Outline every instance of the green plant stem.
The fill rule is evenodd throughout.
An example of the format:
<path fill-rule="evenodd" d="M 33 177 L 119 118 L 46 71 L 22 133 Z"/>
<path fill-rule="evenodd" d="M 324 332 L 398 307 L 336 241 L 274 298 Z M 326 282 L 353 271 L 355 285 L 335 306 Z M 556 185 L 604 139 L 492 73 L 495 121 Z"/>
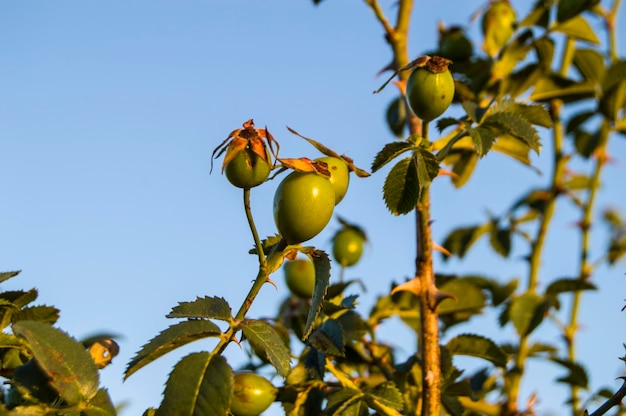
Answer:
<path fill-rule="evenodd" d="M 605 120 L 604 125 L 601 129 L 601 134 L 600 143 L 596 153 L 596 158 L 594 170 L 588 188 L 588 194 L 587 199 L 582 207 L 582 218 L 579 224 L 581 231 L 581 240 L 579 274 L 578 278 L 583 281 L 589 280 L 594 266 L 589 262 L 589 252 L 592 221 L 595 199 L 600 187 L 600 181 L 602 172 L 606 162 L 605 150 L 607 142 L 609 129 Z M 567 345 L 568 355 L 568 359 L 573 362 L 576 360 L 575 339 L 578 328 L 578 315 L 582 298 L 582 292 L 578 291 L 573 294 L 572 304 L 568 323 L 564 330 L 563 336 Z M 570 388 L 571 396 L 572 415 L 579 414 L 578 409 L 580 401 L 579 394 L 579 388 L 572 384 Z"/>
<path fill-rule="evenodd" d="M 562 192 L 562 187 L 568 159 L 564 153 L 564 126 L 561 119 L 561 113 L 563 105 L 562 100 L 555 99 L 550 103 L 553 125 L 553 169 L 550 187 L 546 197 L 538 229 L 534 238 L 531 243 L 531 252 L 529 258 L 529 270 L 527 288 L 527 293 L 535 293 L 537 286 L 542 257 L 549 227 L 553 218 L 557 200 Z M 515 359 L 515 369 L 511 374 L 511 381 L 508 391 L 508 399 L 506 403 L 506 413 L 516 413 L 518 408 L 518 400 L 521 381 L 524 374 L 528 350 L 529 335 L 520 335 L 518 349 Z M 560 70 L 561 75 L 565 75 L 572 61 L 575 49 L 575 41 L 568 39 L 565 45 Z"/>
<path fill-rule="evenodd" d="M 615 0 L 612 7 L 610 11 L 606 17 L 606 21 L 607 31 L 609 39 L 609 54 L 613 63 L 619 59 L 619 51 L 617 43 L 617 36 L 618 34 L 615 26 L 619 10 L 621 6 L 621 0 Z"/>
<path fill-rule="evenodd" d="M 247 188 L 243 190 L 243 201 L 245 213 L 254 241 L 259 260 L 259 270 L 252 286 L 234 318 L 234 320 L 222 336 L 211 354 L 216 355 L 221 354 L 232 340 L 238 329 L 238 322 L 244 319 L 254 300 L 260 291 L 261 287 L 269 281 L 269 277 L 267 257 L 264 252 L 262 243 L 255 225 L 252 213 L 250 201 L 250 189 Z M 287 245 L 282 240 L 272 248 L 271 255 L 283 249 Z"/>

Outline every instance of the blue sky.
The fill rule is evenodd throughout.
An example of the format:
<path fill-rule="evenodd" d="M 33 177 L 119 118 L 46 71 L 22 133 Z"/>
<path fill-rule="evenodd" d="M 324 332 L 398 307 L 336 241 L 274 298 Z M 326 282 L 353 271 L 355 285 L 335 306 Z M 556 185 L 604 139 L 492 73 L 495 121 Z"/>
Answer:
<path fill-rule="evenodd" d="M 126 363 L 141 346 L 173 322 L 164 317 L 175 304 L 206 295 L 224 296 L 236 309 L 256 272 L 255 257 L 246 254 L 251 242 L 241 202 L 241 191 L 230 186 L 217 170 L 209 175 L 210 152 L 249 117 L 270 130 L 280 142 L 283 157 L 318 156 L 315 150 L 286 131 L 286 125 L 353 158 L 359 166 L 368 169 L 378 149 L 393 139 L 384 124 L 383 110 L 396 93 L 390 87 L 377 96 L 371 93 L 382 81 L 374 75 L 391 60 L 380 27 L 363 2 L 327 1 L 317 8 L 306 0 L 217 2 L 216 1 L 2 2 L 0 8 L 0 150 L 2 161 L 0 213 L 0 270 L 23 270 L 22 275 L 3 285 L 3 289 L 38 287 L 41 302 L 61 308 L 60 327 L 79 338 L 100 331 L 120 333 L 121 354 L 101 375 L 115 402 L 129 402 L 125 415 L 136 415 L 159 402 L 164 382 L 173 364 L 187 351 L 212 348 L 210 342 L 196 343 L 149 366 L 121 382 Z M 361 295 L 361 311 L 366 314 L 378 294 L 386 293 L 392 280 L 399 281 L 414 272 L 413 216 L 392 217 L 380 197 L 385 171 L 363 180 L 353 177 L 352 186 L 336 213 L 364 227 L 372 240 L 361 263 L 346 276 L 362 278 L 369 290 Z M 446 179 L 436 181 L 433 190 L 434 234 L 440 240 L 455 226 L 484 220 L 487 207 L 497 215 L 524 189 L 547 183 L 549 172 L 546 158 L 533 157 L 543 176 L 495 154 L 483 159 L 475 176 L 465 188 L 456 191 Z M 579 354 L 587 360 L 593 386 L 617 386 L 623 342 L 624 262 L 612 269 L 601 268 L 593 280 L 603 289 L 584 300 Z M 437 21 L 466 24 L 480 3 L 432 0 L 423 11 L 416 7 L 409 43 L 414 57 L 435 46 Z M 579 218 L 566 203 L 560 205 L 563 215 L 553 225 L 540 282 L 575 274 L 577 239 L 573 224 Z M 492 266 L 491 277 L 503 279 L 525 275 L 524 262 L 518 258 L 506 261 L 483 252 L 483 243 L 465 260 L 436 264 L 440 272 L 482 271 L 486 261 Z M 606 169 L 605 185 L 597 206 L 626 208 L 623 191 L 626 139 L 615 137 L 610 148 L 617 161 Z M 532 364 L 525 394 L 541 388 L 541 410 L 558 412 L 566 392 L 551 381 L 563 371 L 550 366 Z M 252 191 L 253 210 L 262 235 L 274 234 L 271 207 L 275 182 Z M 252 317 L 269 316 L 288 292 L 277 275 L 278 290 L 265 286 L 251 311 Z M 479 320 L 458 330 L 481 332 L 502 340 L 512 335 L 510 329 L 498 330 L 492 320 Z M 411 336 L 397 337 L 398 326 L 392 322 L 381 330 L 407 354 L 415 343 Z M 329 250 L 329 238 L 339 225 L 335 221 L 310 243 Z M 234 367 L 245 358 L 245 353 L 231 345 L 226 356 Z M 540 333 L 547 341 L 558 342 L 558 334 L 548 322 Z M 591 253 L 599 253 L 604 245 L 601 225 Z M 529 6 L 523 1 L 515 2 L 521 15 Z M 381 2 L 386 12 L 394 10 L 389 2 Z M 473 22 L 469 31 L 475 35 L 479 28 Z M 626 39 L 622 26 L 619 39 Z"/>

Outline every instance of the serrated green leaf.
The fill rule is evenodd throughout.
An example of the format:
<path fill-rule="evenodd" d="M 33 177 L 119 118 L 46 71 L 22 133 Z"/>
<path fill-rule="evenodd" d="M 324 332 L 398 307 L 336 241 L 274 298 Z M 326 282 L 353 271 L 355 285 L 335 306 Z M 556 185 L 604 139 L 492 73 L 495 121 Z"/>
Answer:
<path fill-rule="evenodd" d="M 576 16 L 568 20 L 554 26 L 553 30 L 564 34 L 571 38 L 596 44 L 600 43 L 599 39 L 586 19 L 581 16 Z"/>
<path fill-rule="evenodd" d="M 74 405 L 91 400 L 96 394 L 98 390 L 99 380 L 98 370 L 93 360 L 82 344 L 77 341 L 64 332 L 45 323 L 33 321 L 21 321 L 12 326 L 13 332 L 28 341 L 34 357 L 42 371 L 50 377 L 50 384 L 58 393 L 60 397 L 70 405 Z"/>
<path fill-rule="evenodd" d="M 386 144 L 380 152 L 376 156 L 371 166 L 372 172 L 376 172 L 388 163 L 400 155 L 415 148 L 415 146 L 411 143 L 403 141 L 399 141 Z"/>
<path fill-rule="evenodd" d="M 21 270 L 17 270 L 19 271 L 1 272 L 0 273 L 0 282 L 3 282 L 11 278 L 16 276 L 21 273 Z"/>
<path fill-rule="evenodd" d="M 578 279 L 574 279 L 564 278 L 553 281 L 546 289 L 545 294 L 546 296 L 550 295 L 551 296 L 566 292 L 572 292 L 588 290 L 597 290 L 597 287 L 590 282 L 584 280 Z"/>
<path fill-rule="evenodd" d="M 417 166 L 417 173 L 420 190 L 427 186 L 438 175 L 440 167 L 439 165 L 439 161 L 435 155 L 427 149 L 421 147 L 414 153 Z"/>
<path fill-rule="evenodd" d="M 604 76 L 605 70 L 604 59 L 600 53 L 593 49 L 583 48 L 578 48 L 575 52 L 573 60 L 574 65 L 583 78 L 597 84 L 601 82 Z"/>
<path fill-rule="evenodd" d="M 387 207 L 393 215 L 397 215 L 406 214 L 414 210 L 418 201 L 420 193 L 420 184 L 414 158 L 408 157 L 397 163 L 390 171 L 385 180 L 383 188 L 383 196 Z"/>
<path fill-rule="evenodd" d="M 455 229 L 447 235 L 442 245 L 451 253 L 458 256 L 459 258 L 463 258 L 466 253 L 477 240 L 481 236 L 488 231 L 489 227 L 485 225 L 476 225 L 478 226 L 460 227 Z"/>
<path fill-rule="evenodd" d="M 40 306 L 25 307 L 13 313 L 11 319 L 13 324 L 19 321 L 27 321 L 25 320 L 45 322 L 49 324 L 54 324 L 58 320 L 60 311 L 56 308 L 51 306 L 39 305 Z"/>
<path fill-rule="evenodd" d="M 11 303 L 17 307 L 17 308 L 21 308 L 32 302 L 37 299 L 38 295 L 38 291 L 34 288 L 27 291 L 20 290 L 14 291 L 8 291 L 0 293 L 0 299 L 5 300 Z"/>
<path fill-rule="evenodd" d="M 455 337 L 446 344 L 446 347 L 451 354 L 458 355 L 466 355 L 481 358 L 491 362 L 498 367 L 505 367 L 507 363 L 508 357 L 506 353 L 493 341 L 488 338 L 474 334 L 463 334 Z"/>
<path fill-rule="evenodd" d="M 181 318 L 204 319 L 216 319 L 228 322 L 232 321 L 232 311 L 227 301 L 220 297 L 210 297 L 206 296 L 203 298 L 198 297 L 194 302 L 179 302 L 178 306 L 174 307 L 171 312 L 166 316 L 169 318 Z"/>
<path fill-rule="evenodd" d="M 541 148 L 540 139 L 538 133 L 531 123 L 522 116 L 518 114 L 509 112 L 497 112 L 487 116 L 480 125 L 483 127 L 491 129 L 495 135 L 508 134 L 524 142 L 526 145 L 537 153 L 539 153 Z"/>
<path fill-rule="evenodd" d="M 583 366 L 579 363 L 564 359 L 552 358 L 551 357 L 551 361 L 555 362 L 566 368 L 570 372 L 565 376 L 561 377 L 557 379 L 557 381 L 574 386 L 580 387 L 585 389 L 588 388 L 588 377 L 587 372 Z"/>
<path fill-rule="evenodd" d="M 508 313 L 510 319 L 520 336 L 525 336 L 529 334 L 543 321 L 545 313 L 550 304 L 541 296 L 531 292 L 526 292 L 511 301 Z"/>
<path fill-rule="evenodd" d="M 518 114 L 528 121 L 532 124 L 547 128 L 552 127 L 552 119 L 549 112 L 544 105 L 540 104 L 529 104 L 519 103 L 515 102 L 512 106 L 510 111 Z"/>
<path fill-rule="evenodd" d="M 475 128 L 468 127 L 467 130 L 469 134 L 472 139 L 473 144 L 477 154 L 481 157 L 487 154 L 496 140 L 496 135 L 492 133 L 489 129 L 485 128 L 479 126 Z"/>
<path fill-rule="evenodd" d="M 125 372 L 124 379 L 128 378 L 132 374 L 141 368 L 169 352 L 181 346 L 202 338 L 211 337 L 217 337 L 221 335 L 221 331 L 219 327 L 212 322 L 207 320 L 191 320 L 178 323 L 169 327 L 147 343 L 141 349 L 128 364 Z"/>
<path fill-rule="evenodd" d="M 81 416 L 117 416 L 117 410 L 112 402 L 108 392 L 106 389 L 99 389 L 97 393 L 91 401 L 87 404 L 85 409 L 82 410 Z"/>
<path fill-rule="evenodd" d="M 233 371 L 222 356 L 212 356 L 207 352 L 200 353 L 193 353 L 180 360 L 175 366 L 167 381 L 162 403 L 156 412 L 156 416 L 223 416 L 228 414 L 233 390 Z"/>
<path fill-rule="evenodd" d="M 307 253 L 313 262 L 315 270 L 315 285 L 310 307 L 302 339 L 305 340 L 309 337 L 314 328 L 315 321 L 320 314 L 329 284 L 330 280 L 330 268 L 331 270 L 330 260 L 327 253 L 321 250 L 314 250 L 313 252 Z"/>
<path fill-rule="evenodd" d="M 367 391 L 367 397 L 388 408 L 399 410 L 403 409 L 404 403 L 402 394 L 393 381 L 387 381 L 377 385 L 371 390 Z"/>
<path fill-rule="evenodd" d="M 344 334 L 340 324 L 336 320 L 331 319 L 324 321 L 317 330 L 313 332 L 309 338 L 309 343 L 318 350 L 323 352 L 325 355 L 342 357 L 345 355 L 344 346 Z"/>
<path fill-rule="evenodd" d="M 259 320 L 245 320 L 241 323 L 241 327 L 246 338 L 255 346 L 266 352 L 268 360 L 276 369 L 280 376 L 286 377 L 290 370 L 290 351 L 281 337 L 271 325 L 266 322 Z"/>

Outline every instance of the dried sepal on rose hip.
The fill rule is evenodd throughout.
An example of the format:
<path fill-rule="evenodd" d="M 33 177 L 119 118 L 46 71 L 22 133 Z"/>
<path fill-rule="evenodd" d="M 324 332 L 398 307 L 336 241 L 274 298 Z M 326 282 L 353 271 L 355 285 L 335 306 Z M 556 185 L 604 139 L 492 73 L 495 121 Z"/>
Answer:
<path fill-rule="evenodd" d="M 267 129 L 256 129 L 253 120 L 251 119 L 243 123 L 243 128 L 232 131 L 224 142 L 223 142 L 213 151 L 212 160 L 219 157 L 225 153 L 222 165 L 222 170 L 231 184 L 237 187 L 247 189 L 255 187 L 263 183 L 268 179 L 272 166 L 270 151 L 274 145 L 278 146 L 276 141 Z"/>

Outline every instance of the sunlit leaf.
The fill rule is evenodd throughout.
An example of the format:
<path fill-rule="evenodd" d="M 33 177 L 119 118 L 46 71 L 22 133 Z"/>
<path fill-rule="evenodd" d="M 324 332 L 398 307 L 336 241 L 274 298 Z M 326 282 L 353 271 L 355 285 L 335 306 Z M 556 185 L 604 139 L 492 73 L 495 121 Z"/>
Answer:
<path fill-rule="evenodd" d="M 488 338 L 474 334 L 462 334 L 451 339 L 446 345 L 446 347 L 451 354 L 458 355 L 466 355 L 481 358 L 491 362 L 498 367 L 506 367 L 508 356 L 495 342 Z"/>
<path fill-rule="evenodd" d="M 578 48 L 574 54 L 573 63 L 576 68 L 585 79 L 593 82 L 599 84 L 604 77 L 605 71 L 604 58 L 597 50 L 586 48 Z M 569 3 L 567 2 L 559 2 L 562 3 Z"/>
<path fill-rule="evenodd" d="M 227 414 L 230 405 L 233 389 L 233 371 L 222 356 L 212 356 L 207 352 L 189 354 L 176 364 L 167 381 L 161 405 L 156 412 L 156 416 L 167 416 L 171 415 L 190 416 L 200 415 L 207 416 L 222 416 Z"/>
<path fill-rule="evenodd" d="M 568 20 L 554 26 L 553 30 L 564 34 L 571 38 L 588 42 L 595 44 L 599 44 L 600 42 L 595 32 L 586 19 L 581 16 L 576 16 Z"/>
<path fill-rule="evenodd" d="M 266 322 L 259 320 L 252 320 L 248 319 L 241 322 L 241 327 L 246 338 L 257 348 L 265 352 L 269 361 L 275 368 L 280 376 L 284 377 L 290 372 L 290 351 L 282 338 L 271 325 Z"/>
<path fill-rule="evenodd" d="M 552 74 L 541 78 L 535 84 L 534 89 L 529 98 L 534 101 L 548 101 L 554 99 L 559 99 L 565 102 L 571 102 L 589 98 L 595 98 L 596 88 L 594 83 L 590 81 L 584 81 L 578 82 L 567 79 L 556 74 Z"/>
<path fill-rule="evenodd" d="M 221 335 L 221 331 L 219 327 L 212 322 L 207 320 L 191 320 L 181 322 L 171 326 L 144 345 L 128 364 L 124 377 L 125 379 L 141 368 L 180 346 L 185 345 L 196 340 L 208 337 L 217 337 Z"/>

